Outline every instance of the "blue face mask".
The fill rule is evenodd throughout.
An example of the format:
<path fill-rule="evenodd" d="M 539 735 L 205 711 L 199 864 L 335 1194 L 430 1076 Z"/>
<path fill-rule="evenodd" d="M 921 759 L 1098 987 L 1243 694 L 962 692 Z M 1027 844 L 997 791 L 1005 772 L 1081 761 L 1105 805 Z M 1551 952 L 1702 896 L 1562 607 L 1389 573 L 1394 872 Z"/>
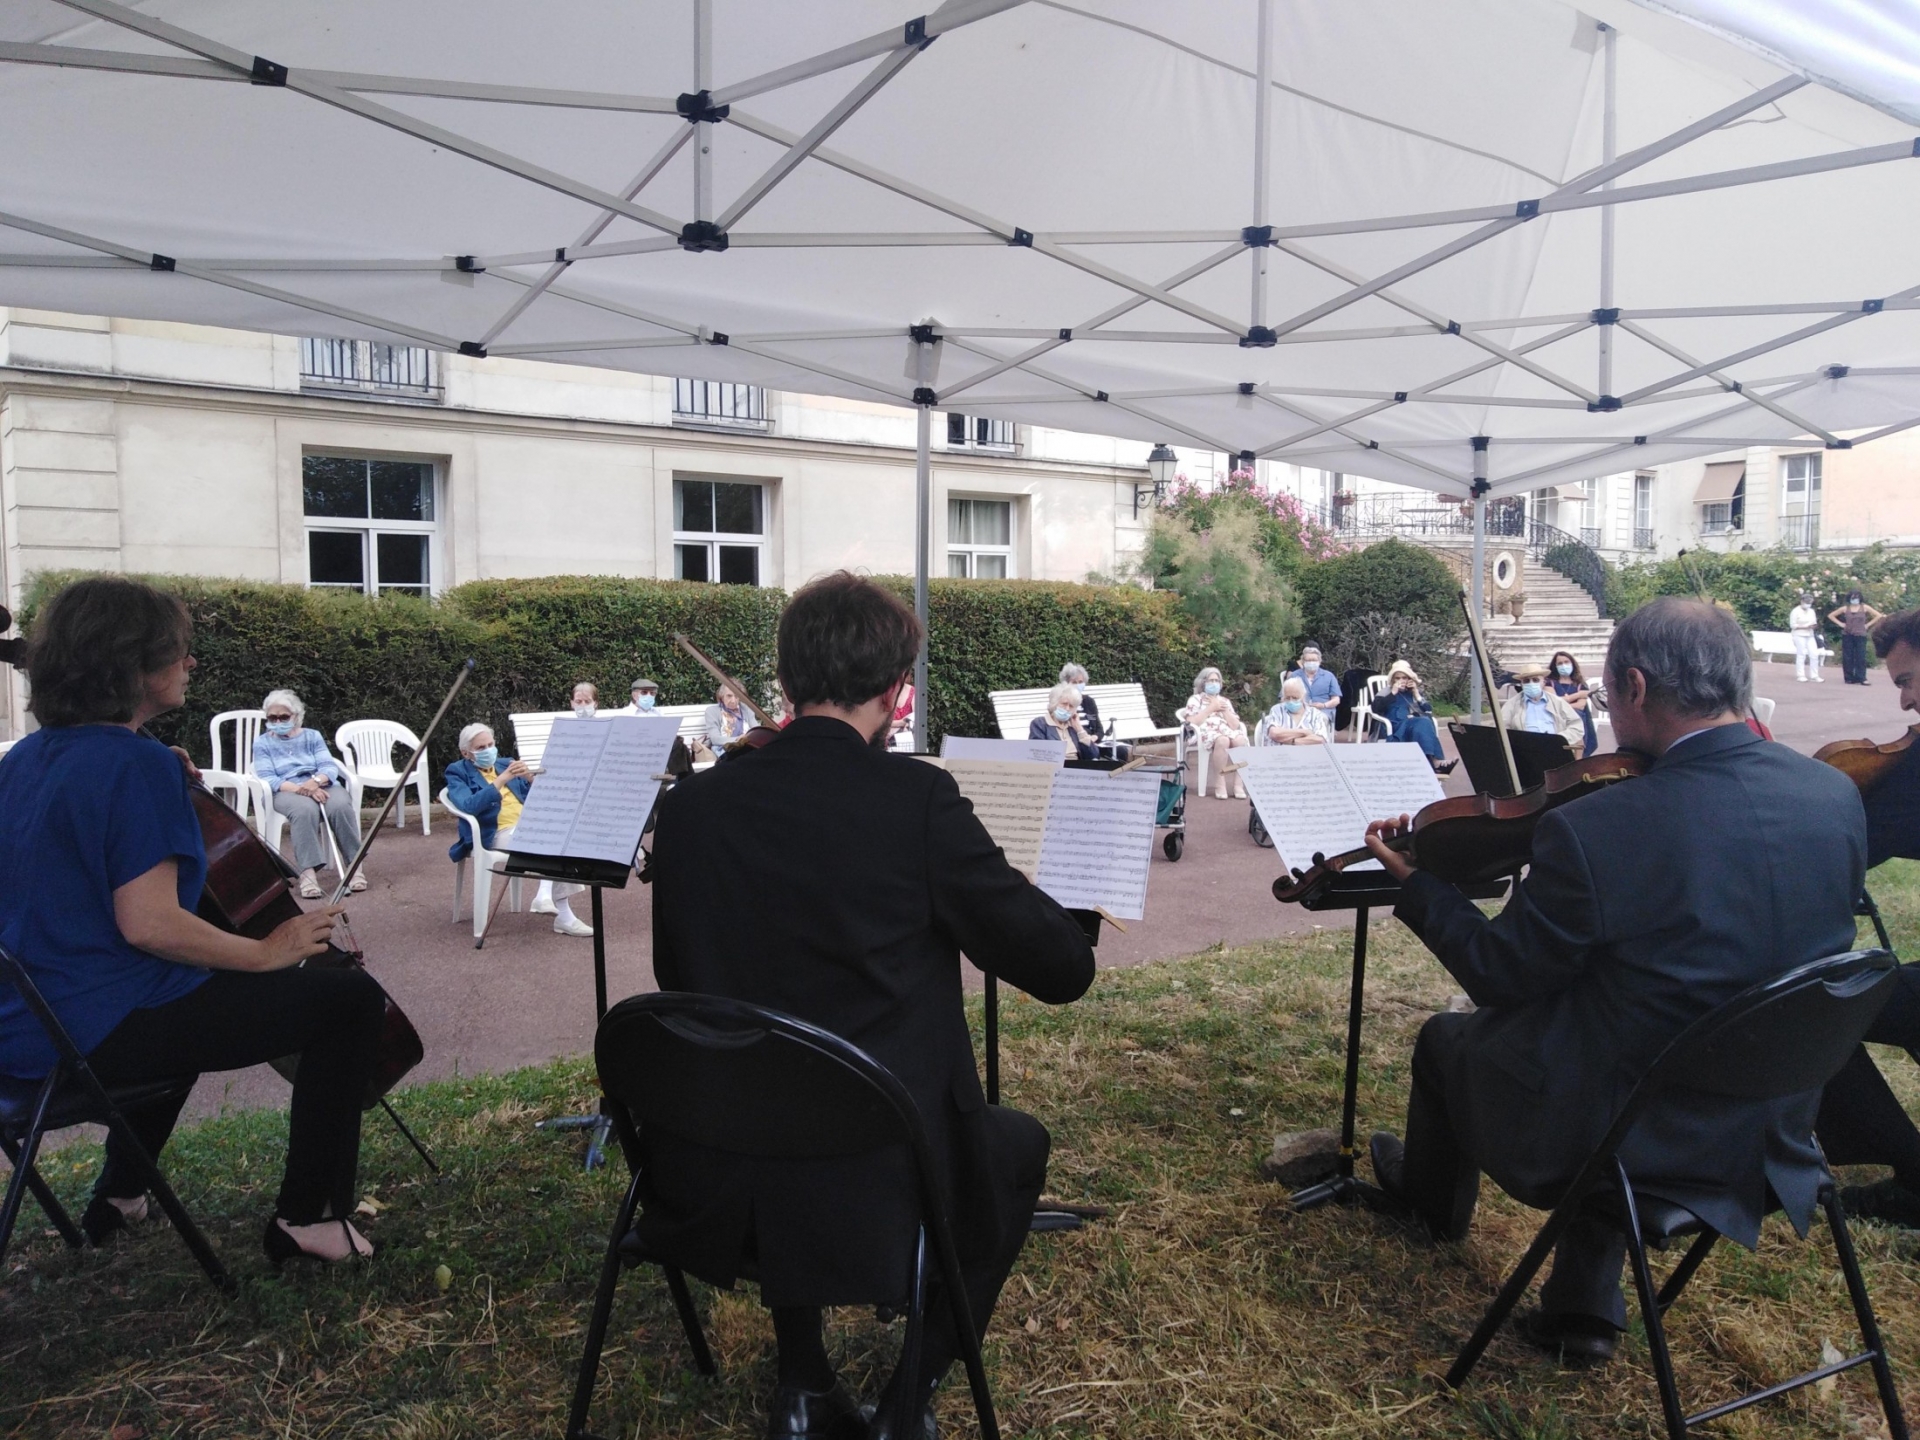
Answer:
<path fill-rule="evenodd" d="M 1541 682 L 1535 681 L 1528 681 L 1523 684 L 1522 690 L 1524 697 L 1528 700 L 1537 700 L 1541 698 L 1543 693 L 1543 686 Z"/>
<path fill-rule="evenodd" d="M 268 722 L 265 727 L 269 733 L 278 737 L 285 737 L 290 735 L 296 727 L 292 720 L 274 722 Z"/>
<path fill-rule="evenodd" d="M 1207 681 L 1204 686 L 1204 690 L 1206 694 L 1211 696 L 1220 694 L 1222 689 L 1221 681 Z"/>
<path fill-rule="evenodd" d="M 1556 667 L 1557 673 L 1563 677 L 1571 677 L 1574 668 L 1571 663 L 1561 662 Z"/>
<path fill-rule="evenodd" d="M 498 758 L 498 751 L 497 746 L 489 746 L 478 750 L 473 753 L 473 763 L 483 770 L 495 768 Z"/>
<path fill-rule="evenodd" d="M 637 708 L 644 711 L 653 709 L 658 696 L 649 692 L 635 695 L 634 702 Z"/>
<path fill-rule="evenodd" d="M 1302 711 L 1305 703 L 1299 699 L 1287 699 L 1282 702 L 1282 707 L 1285 712 L 1291 714 L 1296 714 Z"/>
<path fill-rule="evenodd" d="M 1070 721 L 1074 712 L 1069 707 L 1058 706 L 1053 709 L 1053 715 L 1056 721 L 1063 723 Z"/>

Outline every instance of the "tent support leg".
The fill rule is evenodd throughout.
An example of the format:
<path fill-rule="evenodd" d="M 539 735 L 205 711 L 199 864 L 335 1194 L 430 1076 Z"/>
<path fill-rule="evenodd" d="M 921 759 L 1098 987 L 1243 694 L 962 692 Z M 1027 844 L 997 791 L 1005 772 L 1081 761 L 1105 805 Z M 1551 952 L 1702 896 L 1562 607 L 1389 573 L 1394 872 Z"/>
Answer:
<path fill-rule="evenodd" d="M 1596 22 L 1602 34 L 1604 70 L 1603 164 L 1611 166 L 1616 158 L 1616 50 L 1617 30 L 1603 22 Z M 1614 304 L 1615 205 L 1605 205 L 1600 210 L 1600 309 L 1609 312 Z M 1612 395 L 1614 324 L 1602 323 L 1597 326 L 1598 360 L 1597 389 L 1601 396 Z M 1610 178 L 1601 188 L 1607 191 L 1613 190 L 1614 183 Z"/>
<path fill-rule="evenodd" d="M 1473 606 L 1484 621 L 1485 616 L 1485 569 L 1487 462 L 1488 436 L 1472 437 L 1474 476 L 1472 488 L 1473 536 L 1470 587 Z M 1484 697 L 1480 666 L 1476 662 L 1470 669 L 1470 703 L 1471 719 L 1476 722 L 1482 718 L 1483 700 L 1490 702 L 1492 697 Z"/>
<path fill-rule="evenodd" d="M 930 472 L 931 404 L 923 400 L 917 407 L 915 478 L 915 565 L 914 610 L 924 632 L 914 668 L 914 702 L 913 733 L 915 750 L 927 753 L 929 581 L 931 540 L 931 495 Z M 932 343 L 923 341 L 916 345 L 916 382 L 923 390 L 929 382 Z"/>

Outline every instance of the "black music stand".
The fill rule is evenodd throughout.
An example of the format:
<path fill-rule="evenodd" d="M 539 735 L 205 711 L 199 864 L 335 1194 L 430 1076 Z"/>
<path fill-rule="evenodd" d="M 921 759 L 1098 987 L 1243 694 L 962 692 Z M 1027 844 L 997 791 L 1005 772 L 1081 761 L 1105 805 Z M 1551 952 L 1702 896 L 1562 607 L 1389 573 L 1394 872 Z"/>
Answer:
<path fill-rule="evenodd" d="M 1502 797 L 1514 794 L 1498 736 L 1492 724 L 1467 722 L 1456 719 L 1449 721 L 1449 729 L 1476 793 Z M 1564 737 L 1510 729 L 1506 731 L 1522 790 L 1541 784 L 1547 771 L 1576 759 Z"/>
<path fill-rule="evenodd" d="M 983 1040 L 987 1104 L 999 1104 L 999 1067 L 998 984 L 996 976 L 987 972 L 984 977 Z M 1072 1206 L 1061 1203 L 1047 1208 L 1036 1209 L 1030 1223 L 1030 1232 L 1077 1230 L 1088 1220 L 1101 1218 L 1108 1212 L 1101 1206 Z M 1090 944 L 1097 947 L 1101 928 L 1101 916 L 1097 911 L 1069 910 L 1069 914 L 1079 922 Z"/>
<path fill-rule="evenodd" d="M 605 1017 L 608 1007 L 602 888 L 624 889 L 634 870 L 634 860 L 624 862 L 524 854 L 512 851 L 499 873 L 505 876 L 578 883 L 590 888 L 595 980 L 596 1023 Z M 589 1132 L 584 1168 L 590 1171 L 605 1163 L 605 1144 L 612 1124 L 610 1119 L 601 1108 L 588 1115 L 553 1117 L 536 1123 L 537 1130 L 585 1130 Z"/>
<path fill-rule="evenodd" d="M 1369 909 L 1393 906 L 1400 896 L 1400 885 L 1383 869 L 1342 871 L 1311 899 L 1298 902 L 1313 912 L 1350 909 L 1355 912 L 1338 1173 L 1334 1177 L 1294 1192 L 1290 1199 L 1294 1211 L 1305 1211 L 1329 1203 L 1371 1203 L 1384 1198 L 1383 1191 L 1355 1177 L 1359 1049 L 1362 1025 Z M 1457 887 L 1471 899 L 1495 899 L 1507 892 L 1506 880 Z"/>

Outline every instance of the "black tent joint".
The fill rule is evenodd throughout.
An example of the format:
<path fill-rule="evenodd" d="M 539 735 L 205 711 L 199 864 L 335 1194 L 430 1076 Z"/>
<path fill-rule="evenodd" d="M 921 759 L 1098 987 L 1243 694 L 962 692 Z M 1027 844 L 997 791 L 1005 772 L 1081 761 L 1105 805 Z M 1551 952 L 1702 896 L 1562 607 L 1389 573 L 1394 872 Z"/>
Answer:
<path fill-rule="evenodd" d="M 1523 220 L 1537 217 L 1540 211 L 1540 200 L 1536 199 L 1519 201 L 1516 206 L 1515 217 Z"/>
<path fill-rule="evenodd" d="M 1271 326 L 1253 326 L 1239 340 L 1240 348 L 1270 348 L 1277 344 L 1277 334 Z"/>
<path fill-rule="evenodd" d="M 906 22 L 903 31 L 903 45 L 924 49 L 938 36 L 929 37 L 926 32 L 926 17 L 922 15 Z"/>
<path fill-rule="evenodd" d="M 1624 407 L 1619 397 L 1611 395 L 1602 395 L 1596 401 L 1588 403 L 1587 407 L 1588 413 L 1609 413 L 1616 412 Z"/>
<path fill-rule="evenodd" d="M 939 338 L 934 325 L 930 323 L 913 325 L 909 327 L 910 338 L 917 344 L 932 344 L 937 342 Z"/>
<path fill-rule="evenodd" d="M 1270 246 L 1273 242 L 1273 225 L 1264 225 L 1243 227 L 1241 234 L 1242 243 L 1250 247 L 1261 247 Z"/>
<path fill-rule="evenodd" d="M 1016 226 L 1006 244 L 1013 247 L 1032 247 L 1034 243 L 1034 237 L 1033 232 Z"/>
<path fill-rule="evenodd" d="M 913 391 L 912 400 L 917 405 L 930 408 L 937 404 L 937 395 L 933 387 L 919 386 Z"/>
<path fill-rule="evenodd" d="M 676 99 L 676 110 L 691 123 L 718 123 L 726 120 L 730 112 L 730 105 L 713 105 L 709 91 L 704 89 L 697 92 L 683 92 Z"/>
<path fill-rule="evenodd" d="M 712 221 L 689 221 L 682 229 L 677 241 L 683 250 L 694 253 L 726 250 L 729 246 L 728 234 Z"/>
<path fill-rule="evenodd" d="M 708 338 L 708 343 L 715 346 L 730 346 L 730 335 L 726 332 L 714 331 Z"/>
<path fill-rule="evenodd" d="M 1058 332 L 1058 339 L 1063 342 L 1070 342 L 1073 338 L 1073 333 L 1071 328 L 1063 327 Z"/>
<path fill-rule="evenodd" d="M 252 62 L 250 83 L 260 86 L 282 87 L 286 85 L 289 72 L 287 66 L 268 60 L 263 57 L 255 56 Z"/>
<path fill-rule="evenodd" d="M 477 257 L 470 255 L 455 256 L 455 263 L 457 271 L 468 274 L 478 274 L 485 273 L 485 267 L 478 262 Z"/>
<path fill-rule="evenodd" d="M 154 271 L 173 272 L 176 268 L 176 262 L 173 257 L 157 253 L 153 253 L 149 262 L 149 269 Z"/>
<path fill-rule="evenodd" d="M 464 341 L 459 344 L 457 354 L 473 358 L 486 358 L 488 353 L 484 346 L 478 342 L 472 341 Z"/>
<path fill-rule="evenodd" d="M 1840 364 L 1827 366 L 1826 373 L 1827 378 L 1834 380 L 1845 378 L 1850 372 L 1850 367 Z"/>
<path fill-rule="evenodd" d="M 1404 391 L 1395 391 L 1394 397 L 1395 403 L 1406 403 L 1410 392 Z"/>
<path fill-rule="evenodd" d="M 1237 387 L 1239 395 L 1246 396 L 1251 396 L 1255 394 L 1256 386 L 1255 382 L 1239 382 Z"/>
<path fill-rule="evenodd" d="M 1592 310 L 1589 318 L 1592 324 L 1599 326 L 1613 325 L 1618 323 L 1620 315 L 1620 307 L 1609 307 Z"/>

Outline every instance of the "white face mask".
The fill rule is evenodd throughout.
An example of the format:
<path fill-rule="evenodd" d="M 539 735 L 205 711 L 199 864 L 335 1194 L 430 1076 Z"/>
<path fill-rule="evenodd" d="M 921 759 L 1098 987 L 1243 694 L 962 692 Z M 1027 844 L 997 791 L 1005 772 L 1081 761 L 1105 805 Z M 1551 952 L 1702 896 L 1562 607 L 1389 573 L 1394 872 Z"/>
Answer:
<path fill-rule="evenodd" d="M 1302 670 L 1309 675 L 1316 674 L 1321 667 L 1321 660 L 1313 658 L 1307 658 L 1302 661 Z"/>
<path fill-rule="evenodd" d="M 597 705 L 592 702 L 576 702 L 572 707 L 576 716 L 582 718 L 593 718 L 597 712 Z"/>

